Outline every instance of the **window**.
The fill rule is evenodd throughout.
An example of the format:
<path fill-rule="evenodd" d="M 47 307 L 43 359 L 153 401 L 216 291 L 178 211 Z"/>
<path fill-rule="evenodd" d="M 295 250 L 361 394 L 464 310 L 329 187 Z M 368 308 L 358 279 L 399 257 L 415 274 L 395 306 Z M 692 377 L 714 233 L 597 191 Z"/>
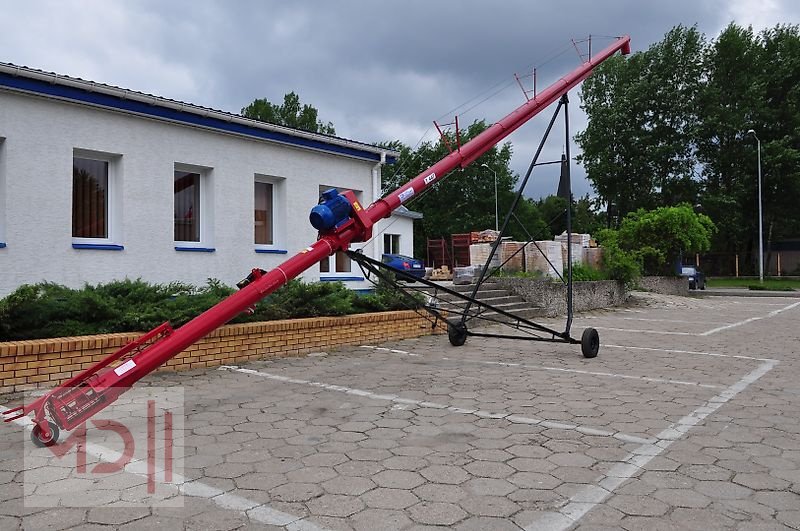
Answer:
<path fill-rule="evenodd" d="M 73 157 L 72 222 L 72 237 L 79 238 L 109 239 L 109 162 L 79 157 Z"/>
<path fill-rule="evenodd" d="M 256 245 L 274 245 L 274 220 L 273 197 L 273 183 L 265 182 L 257 179 L 255 182 L 255 192 L 254 202 L 255 206 L 254 215 L 254 241 Z"/>
<path fill-rule="evenodd" d="M 384 234 L 384 247 L 383 254 L 400 254 L 400 235 L 396 234 Z"/>
<path fill-rule="evenodd" d="M 201 239 L 201 174 L 193 171 L 184 171 L 176 169 L 174 173 L 174 241 L 179 242 L 194 242 L 199 243 Z"/>
<path fill-rule="evenodd" d="M 286 215 L 285 178 L 272 175 L 254 173 L 254 193 L 252 207 L 254 228 L 253 233 L 254 251 L 258 253 L 287 254 L 285 247 L 286 242 L 285 225 Z"/>
<path fill-rule="evenodd" d="M 352 266 L 351 261 L 344 252 L 338 251 L 332 256 L 320 261 L 320 273 L 326 273 L 330 275 L 348 273 L 352 273 Z M 320 185 L 319 190 L 320 197 L 323 191 L 333 188 L 335 188 L 341 192 L 347 188 Z M 357 199 L 360 203 L 362 199 L 362 192 L 357 190 L 352 190 L 356 196 Z M 342 276 L 349 276 L 347 275 L 339 275 Z"/>
<path fill-rule="evenodd" d="M 116 243 L 121 240 L 122 193 L 121 178 L 121 155 L 105 153 L 82 149 L 73 149 L 72 185 L 72 247 L 78 249 L 88 248 L 92 249 L 123 250 L 123 246 Z"/>
<path fill-rule="evenodd" d="M 179 163 L 175 163 L 173 175 L 173 228 L 175 247 L 176 251 L 214 252 L 213 241 L 214 213 L 214 201 L 212 181 L 212 168 Z"/>

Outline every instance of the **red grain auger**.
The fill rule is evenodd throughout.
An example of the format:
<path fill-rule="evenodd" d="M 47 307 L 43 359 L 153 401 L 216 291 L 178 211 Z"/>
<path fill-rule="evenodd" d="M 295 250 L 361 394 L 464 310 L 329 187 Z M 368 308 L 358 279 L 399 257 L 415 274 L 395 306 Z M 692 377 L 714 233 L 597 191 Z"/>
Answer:
<path fill-rule="evenodd" d="M 310 217 L 312 224 L 320 232 L 318 240 L 270 271 L 255 269 L 237 286 L 241 289 L 179 328 L 174 330 L 168 322 L 161 325 L 37 399 L 25 405 L 4 411 L 8 422 L 33 413 L 34 426 L 31 437 L 38 446 L 56 444 L 60 429 L 72 430 L 112 403 L 138 381 L 203 337 L 223 325 L 323 259 L 339 251 L 347 251 L 351 243 L 364 242 L 371 238 L 373 225 L 381 219 L 389 217 L 392 211 L 444 178 L 453 170 L 467 166 L 541 111 L 558 100 L 589 75 L 601 63 L 619 51 L 627 55 L 630 51 L 630 37 L 620 38 L 471 140 L 451 151 L 448 155 L 401 187 L 365 208 L 350 190 L 340 194 L 333 190 L 325 191 L 320 204 L 313 208 Z M 569 336 L 569 323 L 565 332 L 556 332 L 537 324 L 535 328 L 552 334 L 560 340 L 578 343 Z M 457 336 L 466 331 L 455 327 Z"/>

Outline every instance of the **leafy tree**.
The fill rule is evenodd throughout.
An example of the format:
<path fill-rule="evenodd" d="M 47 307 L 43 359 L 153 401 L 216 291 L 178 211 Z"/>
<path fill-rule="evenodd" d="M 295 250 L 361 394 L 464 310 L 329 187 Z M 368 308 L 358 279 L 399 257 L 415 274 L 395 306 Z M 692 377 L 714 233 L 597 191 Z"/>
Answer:
<path fill-rule="evenodd" d="M 761 96 L 766 104 L 761 121 L 753 126 L 762 142 L 764 225 L 766 245 L 772 240 L 800 236 L 800 218 L 797 214 L 797 199 L 800 195 L 800 26 L 779 25 L 761 33 L 764 60 L 761 70 Z M 748 168 L 747 182 L 755 187 L 757 174 L 755 150 L 755 143 L 751 142 L 750 161 Z M 757 216 L 751 216 L 752 224 L 756 224 Z M 756 198 L 756 192 L 750 197 Z"/>
<path fill-rule="evenodd" d="M 331 122 L 324 123 L 318 119 L 318 109 L 308 104 L 301 104 L 299 96 L 295 92 L 285 93 L 283 105 L 277 105 L 270 102 L 265 98 L 255 100 L 241 110 L 242 116 L 253 119 L 303 130 L 330 135 L 335 135 L 335 128 Z"/>
<path fill-rule="evenodd" d="M 587 129 L 575 137 L 583 152 L 579 158 L 586 168 L 588 177 L 602 201 L 614 207 L 607 210 L 618 217 L 610 222 L 615 226 L 624 215 L 639 208 L 648 208 L 685 201 L 695 203 L 698 188 L 696 170 L 695 133 L 702 66 L 702 54 L 705 44 L 704 37 L 696 29 L 677 26 L 667 33 L 662 41 L 651 46 L 647 51 L 634 53 L 629 59 L 617 57 L 605 62 L 584 83 L 581 90 L 582 106 L 589 118 Z"/>
<path fill-rule="evenodd" d="M 758 219 L 757 143 L 746 131 L 755 129 L 762 147 L 764 234 L 768 249 L 770 240 L 797 237 L 800 232 L 800 216 L 796 216 L 796 199 L 800 194 L 800 28 L 795 25 L 779 25 L 755 35 L 752 29 L 731 24 L 709 43 L 694 28 L 674 27 L 662 41 L 626 59 L 617 56 L 606 62 L 583 84 L 581 95 L 589 120 L 588 128 L 576 137 L 584 152 L 580 158 L 600 200 L 608 205 L 608 226 L 617 226 L 628 212 L 684 202 L 700 206 L 719 228 L 712 243 L 714 250 L 749 254 L 751 265 L 757 261 Z"/>
<path fill-rule="evenodd" d="M 466 168 L 456 170 L 444 180 L 440 181 L 425 193 L 415 197 L 404 205 L 425 215 L 420 223 L 415 223 L 415 255 L 422 257 L 426 254 L 426 240 L 495 227 L 495 210 L 494 173 L 481 166 L 485 164 L 497 173 L 498 206 L 502 224 L 504 214 L 511 206 L 518 177 L 508 168 L 512 150 L 510 142 L 492 148 Z M 426 142 L 413 149 L 396 141 L 382 145 L 400 152 L 395 173 L 384 177 L 384 193 L 394 190 L 443 158 L 449 153 L 447 144 L 441 140 L 434 142 Z M 517 207 L 516 218 L 509 225 L 508 235 L 524 241 L 528 240 L 528 234 L 538 239 L 544 238 L 549 232 L 533 202 L 524 198 Z M 460 133 L 461 142 L 465 143 L 488 128 L 486 121 L 476 121 Z M 455 133 L 447 133 L 450 146 L 455 145 Z"/>
<path fill-rule="evenodd" d="M 692 254 L 710 249 L 712 235 L 716 229 L 714 224 L 708 216 L 694 212 L 691 206 L 686 203 L 673 207 L 662 207 L 649 211 L 640 209 L 627 215 L 619 226 L 617 243 L 620 249 L 631 253 L 640 263 L 645 274 L 675 274 L 675 265 L 683 254 Z"/>
<path fill-rule="evenodd" d="M 648 211 L 640 209 L 627 215 L 623 220 L 619 229 L 603 229 L 597 234 L 604 251 L 603 256 L 604 268 L 611 278 L 621 280 L 628 284 L 635 283 L 636 279 L 643 274 L 652 275 L 676 275 L 676 263 L 683 254 L 689 254 L 709 250 L 715 227 L 710 218 L 702 214 L 695 213 L 690 205 L 682 204 L 674 207 L 662 207 Z"/>
<path fill-rule="evenodd" d="M 702 100 L 698 142 L 700 159 L 703 164 L 703 193 L 700 201 L 706 213 L 713 218 L 720 229 L 713 247 L 722 251 L 742 253 L 751 258 L 744 263 L 756 264 L 757 260 L 758 190 L 757 144 L 755 139 L 744 132 L 753 128 L 761 141 L 762 152 L 764 225 L 768 249 L 770 240 L 797 236 L 800 232 L 800 219 L 796 214 L 796 198 L 800 193 L 800 57 L 800 34 L 797 26 L 779 25 L 756 36 L 751 29 L 730 24 L 719 36 L 707 52 L 705 61 L 707 77 Z"/>
<path fill-rule="evenodd" d="M 754 219 L 757 211 L 756 193 L 757 181 L 753 178 L 755 167 L 754 139 L 745 137 L 745 132 L 761 119 L 765 109 L 758 65 L 763 61 L 763 51 L 751 28 L 745 29 L 731 23 L 703 55 L 707 79 L 700 100 L 700 114 L 698 128 L 698 157 L 703 166 L 703 189 L 700 200 L 706 214 L 716 221 L 718 231 L 714 247 L 722 251 L 741 251 L 753 237 L 750 233 L 752 226 L 747 220 Z"/>
<path fill-rule="evenodd" d="M 602 230 L 598 233 L 597 238 L 603 249 L 603 268 L 610 278 L 624 282 L 628 286 L 632 285 L 642 275 L 642 266 L 635 253 L 622 249 L 619 242 L 619 231 L 614 229 L 607 228 Z"/>

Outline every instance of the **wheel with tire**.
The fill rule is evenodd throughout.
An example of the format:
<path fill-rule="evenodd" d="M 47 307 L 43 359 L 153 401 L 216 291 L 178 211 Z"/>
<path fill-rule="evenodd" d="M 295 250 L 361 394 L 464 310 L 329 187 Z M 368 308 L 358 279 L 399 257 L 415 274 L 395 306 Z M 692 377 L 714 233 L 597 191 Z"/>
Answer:
<path fill-rule="evenodd" d="M 60 430 L 54 422 L 48 420 L 48 424 L 50 432 L 50 436 L 46 438 L 42 436 L 42 431 L 38 424 L 33 426 L 30 436 L 34 445 L 41 448 L 51 446 L 57 443 L 58 438 L 60 434 Z"/>
<path fill-rule="evenodd" d="M 581 349 L 582 353 L 585 358 L 592 358 L 596 357 L 599 351 L 600 342 L 599 339 L 599 335 L 596 329 L 592 328 L 588 328 L 583 331 L 581 342 Z"/>
<path fill-rule="evenodd" d="M 461 323 L 449 323 L 448 326 L 448 338 L 452 346 L 461 346 L 465 343 L 467 336 L 467 329 L 465 324 Z"/>

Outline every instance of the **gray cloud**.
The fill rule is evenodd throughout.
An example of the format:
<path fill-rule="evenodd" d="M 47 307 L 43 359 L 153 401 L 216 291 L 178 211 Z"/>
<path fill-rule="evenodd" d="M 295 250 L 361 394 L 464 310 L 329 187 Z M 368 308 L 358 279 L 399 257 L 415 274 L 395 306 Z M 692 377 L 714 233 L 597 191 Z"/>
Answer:
<path fill-rule="evenodd" d="M 278 102 L 291 89 L 319 109 L 321 119 L 334 122 L 339 135 L 367 142 L 398 139 L 413 145 L 426 130 L 434 140 L 429 128 L 434 118 L 452 119 L 445 113 L 500 82 L 510 84 L 506 90 L 459 118 L 463 124 L 478 119 L 497 120 L 524 100 L 511 75 L 552 59 L 540 68 L 540 88 L 580 64 L 568 39 L 596 35 L 631 34 L 634 51 L 645 49 L 676 24 L 695 25 L 711 38 L 730 21 L 759 28 L 780 22 L 798 23 L 800 10 L 792 0 L 766 2 L 747 0 L 644 2 L 640 0 L 535 2 L 529 0 L 481 1 L 477 0 L 286 2 L 268 0 L 188 1 L 139 0 L 123 2 L 92 0 L 79 2 L 50 0 L 7 4 L 0 25 L 0 60 L 76 76 L 234 112 L 259 96 Z M 512 135 L 515 151 L 512 168 L 523 174 L 547 120 L 541 117 Z M 543 170 L 529 192 L 535 196 L 555 192 L 555 170 Z M 579 110 L 577 92 L 573 90 L 571 119 L 574 132 L 585 126 L 585 117 Z M 555 132 L 544 156 L 557 159 L 563 147 L 563 133 Z M 576 168 L 575 191 L 579 195 L 591 191 L 580 168 Z M 596 38 L 596 49 L 611 41 Z"/>

